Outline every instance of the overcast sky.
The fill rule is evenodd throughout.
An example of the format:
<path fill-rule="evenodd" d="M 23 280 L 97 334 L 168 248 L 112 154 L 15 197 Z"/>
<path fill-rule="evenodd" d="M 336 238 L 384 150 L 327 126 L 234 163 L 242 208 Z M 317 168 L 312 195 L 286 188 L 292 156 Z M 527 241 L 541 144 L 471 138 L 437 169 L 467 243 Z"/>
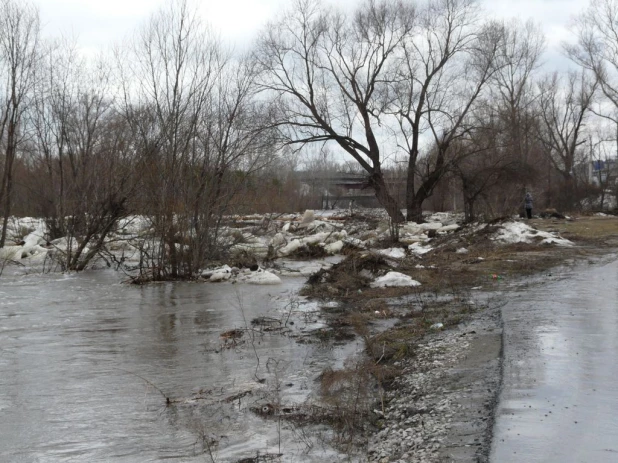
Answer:
<path fill-rule="evenodd" d="M 167 0 L 34 0 L 40 9 L 46 37 L 62 34 L 78 36 L 80 47 L 90 52 L 103 50 L 121 40 Z M 572 17 L 585 9 L 589 0 L 482 0 L 484 7 L 491 16 L 505 19 L 518 18 L 524 21 L 530 18 L 541 25 L 546 35 L 548 47 L 546 58 L 552 68 L 562 68 L 566 61 L 560 56 L 559 47 L 560 42 L 569 37 L 569 23 Z M 208 22 L 221 34 L 222 38 L 242 48 L 250 43 L 255 34 L 266 22 L 289 4 L 292 0 L 192 0 L 198 6 L 204 19 Z M 359 2 L 359 0 L 340 0 L 336 2 L 325 0 L 329 3 L 348 6 Z"/>

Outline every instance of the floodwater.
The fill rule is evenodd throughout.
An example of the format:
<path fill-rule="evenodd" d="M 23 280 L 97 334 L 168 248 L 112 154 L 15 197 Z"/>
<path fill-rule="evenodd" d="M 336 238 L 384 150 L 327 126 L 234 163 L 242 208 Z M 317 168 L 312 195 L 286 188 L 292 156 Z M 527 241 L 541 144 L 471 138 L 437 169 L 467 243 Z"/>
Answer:
<path fill-rule="evenodd" d="M 268 403 L 298 404 L 311 398 L 317 376 L 325 367 L 338 367 L 361 346 L 351 343 L 340 346 L 298 342 L 299 337 L 321 325 L 316 305 L 296 298 L 304 278 L 285 278 L 281 286 L 255 286 L 235 284 L 167 283 L 138 287 L 120 283 L 123 276 L 111 271 L 90 271 L 75 275 L 9 274 L 7 268 L 0 279 L 0 462 L 143 462 L 147 461 L 204 462 L 231 462 L 268 453 L 283 453 L 283 461 L 338 461 L 337 453 L 328 446 L 328 429 L 315 429 L 308 433 L 272 419 L 265 419 L 250 410 Z M 288 334 L 248 331 L 236 343 L 226 342 L 219 335 L 226 330 L 251 327 L 250 321 L 260 315 L 287 323 Z"/>
<path fill-rule="evenodd" d="M 533 285 L 513 299 L 503 310 L 504 324 L 504 358 L 503 387 L 497 412 L 490 460 L 495 463 L 524 462 L 562 463 L 581 462 L 618 462 L 618 292 L 618 261 L 614 257 L 612 261 L 580 266 L 561 275 L 549 277 L 547 284 Z"/>

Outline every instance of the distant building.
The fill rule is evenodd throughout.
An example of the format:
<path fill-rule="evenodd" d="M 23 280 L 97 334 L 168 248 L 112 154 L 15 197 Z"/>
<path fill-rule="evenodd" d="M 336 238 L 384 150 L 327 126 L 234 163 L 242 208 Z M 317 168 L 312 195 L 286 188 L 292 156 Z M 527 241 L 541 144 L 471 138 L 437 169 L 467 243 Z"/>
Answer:
<path fill-rule="evenodd" d="M 604 160 L 595 160 L 587 161 L 579 165 L 576 169 L 581 176 L 588 182 L 599 186 L 604 185 L 615 185 L 618 180 L 618 163 L 616 157 Z"/>
<path fill-rule="evenodd" d="M 321 196 L 321 208 L 326 209 L 356 207 L 365 207 L 369 208 L 380 207 L 380 204 L 375 195 L 375 190 L 369 183 L 368 175 L 361 173 L 347 173 L 335 172 L 319 173 L 301 172 L 299 176 L 301 183 L 301 190 L 314 192 Z M 392 178 L 386 177 L 385 181 L 390 192 L 396 195 L 405 185 L 405 179 Z"/>
<path fill-rule="evenodd" d="M 376 198 L 374 189 L 369 184 L 367 175 L 363 174 L 345 173 L 337 173 L 324 180 L 324 193 L 322 197 L 322 208 L 326 209 L 333 208 L 345 208 L 351 205 L 359 207 L 379 207 L 379 203 Z"/>

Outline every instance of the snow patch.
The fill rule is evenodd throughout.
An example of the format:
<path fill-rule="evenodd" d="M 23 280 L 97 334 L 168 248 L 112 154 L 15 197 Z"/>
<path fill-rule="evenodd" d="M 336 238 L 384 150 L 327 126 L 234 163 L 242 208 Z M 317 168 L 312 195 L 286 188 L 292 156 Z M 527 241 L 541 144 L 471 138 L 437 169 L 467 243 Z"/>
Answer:
<path fill-rule="evenodd" d="M 370 285 L 372 288 L 391 287 L 409 287 L 420 286 L 421 283 L 413 279 L 409 276 L 398 272 L 388 272 L 387 274 L 374 280 Z"/>
<path fill-rule="evenodd" d="M 315 215 L 314 210 L 306 210 L 302 218 L 301 222 L 301 226 L 305 226 L 311 223 L 315 220 Z"/>
<path fill-rule="evenodd" d="M 209 282 L 218 282 L 225 281 L 230 279 L 232 275 L 232 269 L 228 265 L 224 265 L 224 266 L 213 270 L 209 278 Z"/>
<path fill-rule="evenodd" d="M 433 248 L 430 246 L 424 246 L 418 242 L 417 242 L 408 246 L 408 250 L 412 252 L 413 254 L 420 255 L 430 252 Z"/>
<path fill-rule="evenodd" d="M 438 231 L 439 229 L 443 228 L 443 224 L 440 222 L 431 222 L 427 223 L 424 223 L 419 225 L 420 230 L 434 230 Z"/>
<path fill-rule="evenodd" d="M 282 281 L 278 276 L 268 271 L 261 269 L 259 269 L 256 271 L 244 274 L 239 277 L 239 281 L 241 281 L 249 284 L 262 285 L 271 285 L 280 284 Z"/>
<path fill-rule="evenodd" d="M 501 225 L 500 230 L 496 233 L 492 239 L 508 244 L 519 243 L 531 243 L 535 242 L 543 244 L 554 244 L 562 246 L 571 246 L 574 244 L 569 240 L 565 239 L 555 234 L 534 229 L 526 224 L 521 222 L 507 222 Z"/>
<path fill-rule="evenodd" d="M 339 253 L 342 249 L 344 245 L 344 241 L 340 240 L 333 243 L 324 246 L 324 250 L 328 253 L 331 254 L 335 254 Z"/>
<path fill-rule="evenodd" d="M 452 225 L 447 225 L 443 226 L 437 230 L 440 233 L 445 233 L 457 230 L 462 227 L 459 226 L 461 225 L 455 224 L 450 224 Z"/>
<path fill-rule="evenodd" d="M 376 250 L 378 251 L 376 252 L 388 258 L 401 259 L 406 257 L 405 249 L 401 248 L 389 248 L 387 249 Z"/>

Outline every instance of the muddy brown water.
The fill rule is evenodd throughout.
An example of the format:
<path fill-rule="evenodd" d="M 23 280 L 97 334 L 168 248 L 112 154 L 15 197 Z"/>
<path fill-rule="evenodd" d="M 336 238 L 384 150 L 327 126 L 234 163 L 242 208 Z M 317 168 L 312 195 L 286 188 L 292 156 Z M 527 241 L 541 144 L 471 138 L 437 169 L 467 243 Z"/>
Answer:
<path fill-rule="evenodd" d="M 360 347 L 354 342 L 339 346 L 297 342 L 306 333 L 320 326 L 316 305 L 295 298 L 304 278 L 284 278 L 283 285 L 265 286 L 222 284 L 168 283 L 136 287 L 120 283 L 122 277 L 113 271 L 93 271 L 75 275 L 22 275 L 5 271 L 0 281 L 0 462 L 61 462 L 231 461 L 268 453 L 283 453 L 283 461 L 338 461 L 337 453 L 328 446 L 328 429 L 305 430 L 256 415 L 251 409 L 268 403 L 299 404 L 312 397 L 316 378 L 325 367 L 338 367 Z M 222 331 L 247 327 L 250 320 L 261 315 L 287 321 L 288 334 L 256 333 L 252 344 L 245 335 L 236 345 L 222 347 Z M 167 406 L 164 394 L 173 401 Z"/>
<path fill-rule="evenodd" d="M 490 461 L 495 463 L 526 462 L 560 463 L 583 462 L 618 462 L 618 261 L 615 256 L 603 263 L 579 266 L 558 276 L 547 277 L 547 282 L 531 286 L 525 291 L 517 294 L 503 310 L 504 326 L 504 361 L 503 386 L 497 411 Z"/>

